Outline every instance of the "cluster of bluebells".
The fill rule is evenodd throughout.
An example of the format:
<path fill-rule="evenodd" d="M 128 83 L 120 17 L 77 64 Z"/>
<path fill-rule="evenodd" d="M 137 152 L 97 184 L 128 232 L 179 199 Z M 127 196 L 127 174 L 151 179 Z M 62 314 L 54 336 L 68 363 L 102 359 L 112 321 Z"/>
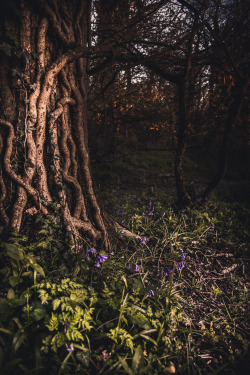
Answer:
<path fill-rule="evenodd" d="M 178 270 L 181 271 L 185 266 L 183 261 L 185 260 L 186 256 L 186 255 L 182 249 L 180 251 L 180 255 L 181 259 L 179 260 L 181 260 L 178 265 Z"/>
<path fill-rule="evenodd" d="M 97 255 L 96 262 L 95 266 L 98 267 L 100 267 L 100 264 L 107 260 L 109 256 L 107 255 Z"/>
<path fill-rule="evenodd" d="M 135 265 L 135 272 L 139 272 L 140 271 L 140 267 L 137 265 Z"/>
<path fill-rule="evenodd" d="M 96 262 L 95 266 L 98 267 L 100 267 L 101 263 L 102 263 L 108 259 L 109 255 L 99 255 L 99 253 L 96 257 Z M 87 250 L 87 258 L 86 258 L 88 262 L 90 259 L 90 253 L 97 254 L 97 250 L 94 249 L 94 248 Z"/>

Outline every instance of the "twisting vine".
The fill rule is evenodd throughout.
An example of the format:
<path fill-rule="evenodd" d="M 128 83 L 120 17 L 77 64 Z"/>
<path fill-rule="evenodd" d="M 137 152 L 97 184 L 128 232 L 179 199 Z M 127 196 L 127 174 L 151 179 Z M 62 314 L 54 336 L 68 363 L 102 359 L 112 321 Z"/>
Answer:
<path fill-rule="evenodd" d="M 47 206 L 53 200 L 58 200 L 63 212 L 63 219 L 69 232 L 73 235 L 75 242 L 79 241 L 79 232 L 83 233 L 93 240 L 102 239 L 105 247 L 109 246 L 105 227 L 92 184 L 89 162 L 87 140 L 87 85 L 85 68 L 87 55 L 100 54 L 106 54 L 109 48 L 87 48 L 86 26 L 87 18 L 85 1 L 80 1 L 70 5 L 62 1 L 54 3 L 53 9 L 48 1 L 35 1 L 44 15 L 39 21 L 33 7 L 22 1 L 22 13 L 20 42 L 24 53 L 36 52 L 38 57 L 31 67 L 26 67 L 25 108 L 25 115 L 23 119 L 25 136 L 23 171 L 21 175 L 15 172 L 12 167 L 13 140 L 15 139 L 15 125 L 4 119 L 0 119 L 1 128 L 5 129 L 0 136 L 0 152 L 3 157 L 3 163 L 0 168 L 0 212 L 2 222 L 19 231 L 21 227 L 24 213 L 33 201 L 41 214 L 47 214 Z M 7 192 L 2 169 L 16 185 L 15 201 L 11 203 L 11 207 L 6 214 Z M 58 38 L 67 48 L 75 42 L 75 47 L 60 53 L 54 61 L 51 51 L 51 45 L 55 44 Z M 37 33 L 36 40 L 32 36 L 31 24 L 37 23 Z M 76 65 L 80 66 L 82 76 L 81 80 L 76 80 L 75 75 L 77 69 Z M 72 16 L 78 9 L 75 26 L 72 21 Z M 73 194 L 65 190 L 64 184 L 69 185 Z M 51 158 L 53 168 L 49 169 L 48 164 L 48 158 Z M 53 36 L 48 36 L 48 30 L 54 32 Z M 81 63 L 75 63 L 79 58 Z M 27 198 L 32 197 L 32 202 Z"/>
<path fill-rule="evenodd" d="M 37 58 L 25 66 L 25 113 L 22 124 L 18 121 L 11 122 L 4 118 L 0 118 L 0 155 L 4 158 L 0 168 L 0 220 L 6 225 L 19 231 L 22 227 L 25 212 L 36 212 L 46 216 L 51 203 L 56 202 L 60 207 L 61 218 L 78 249 L 81 242 L 81 238 L 85 236 L 94 241 L 101 240 L 104 247 L 109 248 L 107 226 L 115 225 L 113 221 L 99 206 L 93 186 L 89 160 L 87 104 L 88 94 L 88 74 L 90 58 L 109 56 L 113 50 L 111 43 L 100 46 L 92 46 L 90 36 L 90 8 L 88 0 L 78 0 L 70 2 L 63 0 L 37 0 L 33 1 L 23 0 L 21 4 L 22 17 L 21 22 L 20 44 L 24 54 L 31 56 L 35 54 Z M 12 166 L 13 144 L 16 133 L 23 128 L 25 133 L 23 170 L 16 173 Z M 6 187 L 5 175 L 16 186 L 12 197 Z"/>

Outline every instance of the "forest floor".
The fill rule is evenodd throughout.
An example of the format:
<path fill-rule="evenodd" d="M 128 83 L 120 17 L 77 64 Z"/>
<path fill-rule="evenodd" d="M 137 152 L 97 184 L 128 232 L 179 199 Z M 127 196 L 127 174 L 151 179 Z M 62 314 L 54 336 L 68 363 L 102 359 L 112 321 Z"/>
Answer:
<path fill-rule="evenodd" d="M 250 231 L 250 181 L 244 178 L 245 167 L 232 158 L 227 174 L 211 198 L 211 202 L 200 211 L 195 208 L 182 211 L 182 224 L 176 221 L 174 225 L 179 226 L 180 230 L 169 231 L 170 236 L 176 234 L 175 243 L 169 245 L 185 252 L 185 267 L 179 274 L 176 281 L 185 313 L 188 318 L 185 328 L 190 327 L 190 350 L 193 354 L 192 366 L 187 365 L 184 370 L 179 369 L 178 373 L 196 373 L 227 374 L 248 374 L 250 370 L 250 353 L 247 347 L 249 332 L 249 264 L 250 256 L 249 249 Z M 154 206 L 155 219 L 159 226 L 170 206 L 173 214 L 179 210 L 175 207 L 176 195 L 174 176 L 174 151 L 138 148 L 132 146 L 124 148 L 109 159 L 98 164 L 96 171 L 96 179 L 106 206 L 116 218 L 133 230 L 148 235 L 146 247 L 155 246 L 152 237 L 157 237 L 150 226 L 148 216 L 142 224 L 141 219 L 147 210 Z M 216 165 L 215 157 L 198 148 L 187 150 L 183 169 L 187 188 L 198 197 L 215 171 Z M 162 252 L 156 254 L 156 264 L 163 263 Z M 206 332 L 202 338 L 202 331 Z"/>
<path fill-rule="evenodd" d="M 125 375 L 166 375 L 170 374 L 189 375 L 248 375 L 250 367 L 249 336 L 249 290 L 250 184 L 244 176 L 246 166 L 233 158 L 227 175 L 206 205 L 199 201 L 194 206 L 180 209 L 176 205 L 176 195 L 173 172 L 174 160 L 173 151 L 139 148 L 133 144 L 125 145 L 108 159 L 101 158 L 93 162 L 94 179 L 105 208 L 122 226 L 139 235 L 141 239 L 127 237 L 120 228 L 113 238 L 111 251 L 107 253 L 83 238 L 83 248 L 77 252 L 68 251 L 71 245 L 65 236 L 65 226 L 57 217 L 52 204 L 46 217 L 39 215 L 34 220 L 36 233 L 24 234 L 13 233 L 11 237 L 1 242 L 0 272 L 2 279 L 0 294 L 0 375 Z M 189 191 L 198 197 L 216 167 L 215 158 L 200 149 L 188 149 L 184 165 L 184 173 Z"/>

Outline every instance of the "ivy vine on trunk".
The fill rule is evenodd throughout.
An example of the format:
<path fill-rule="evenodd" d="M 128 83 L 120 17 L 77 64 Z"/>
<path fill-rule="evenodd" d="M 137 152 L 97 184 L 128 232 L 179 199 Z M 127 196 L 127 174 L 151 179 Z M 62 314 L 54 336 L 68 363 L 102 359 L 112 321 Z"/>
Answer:
<path fill-rule="evenodd" d="M 108 55 L 113 46 L 91 46 L 89 35 L 90 0 L 77 0 L 69 2 L 61 0 L 59 1 L 22 1 L 18 13 L 18 22 L 12 17 L 7 17 L 1 31 L 2 37 L 9 43 L 11 52 L 1 51 L 4 62 L 1 72 L 4 82 L 1 87 L 0 142 L 1 163 L 0 168 L 0 223 L 20 232 L 26 213 L 46 215 L 52 203 L 75 243 L 79 247 L 82 237 L 86 237 L 93 241 L 100 241 L 107 250 L 109 246 L 108 230 L 113 223 L 100 207 L 93 186 L 90 168 L 88 145 L 87 102 L 88 96 L 88 79 L 87 70 L 91 58 Z M 9 29 L 14 36 L 10 42 L 6 36 Z M 5 102 L 14 104 L 10 109 L 5 106 Z"/>

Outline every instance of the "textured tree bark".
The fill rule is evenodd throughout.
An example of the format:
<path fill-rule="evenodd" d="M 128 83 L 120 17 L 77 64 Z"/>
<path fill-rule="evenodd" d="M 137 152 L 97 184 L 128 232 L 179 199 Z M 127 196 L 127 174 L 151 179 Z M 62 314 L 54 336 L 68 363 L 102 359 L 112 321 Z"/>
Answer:
<path fill-rule="evenodd" d="M 20 9 L 22 15 L 17 33 L 20 37 L 20 55 L 27 58 L 24 69 L 18 68 L 18 85 L 8 84 L 10 73 L 7 63 L 3 65 L 0 72 L 2 85 L 1 90 L 0 139 L 0 153 L 2 161 L 0 167 L 0 223 L 18 231 L 22 229 L 25 215 L 30 212 L 46 215 L 52 202 L 61 207 L 61 220 L 78 248 L 81 244 L 81 238 L 85 237 L 93 241 L 100 241 L 105 249 L 110 247 L 107 228 L 113 224 L 100 207 L 93 186 L 89 160 L 87 107 L 88 85 L 87 68 L 89 64 L 87 56 L 108 54 L 110 47 L 91 47 L 90 42 L 90 0 L 78 0 L 70 2 L 62 0 L 56 2 L 37 0 L 33 2 L 22 1 Z M 13 166 L 13 161 L 22 145 L 22 149 L 17 170 Z M 18 106 L 13 105 L 18 90 L 22 92 Z M 18 133 L 21 129 L 24 137 L 18 143 Z"/>

